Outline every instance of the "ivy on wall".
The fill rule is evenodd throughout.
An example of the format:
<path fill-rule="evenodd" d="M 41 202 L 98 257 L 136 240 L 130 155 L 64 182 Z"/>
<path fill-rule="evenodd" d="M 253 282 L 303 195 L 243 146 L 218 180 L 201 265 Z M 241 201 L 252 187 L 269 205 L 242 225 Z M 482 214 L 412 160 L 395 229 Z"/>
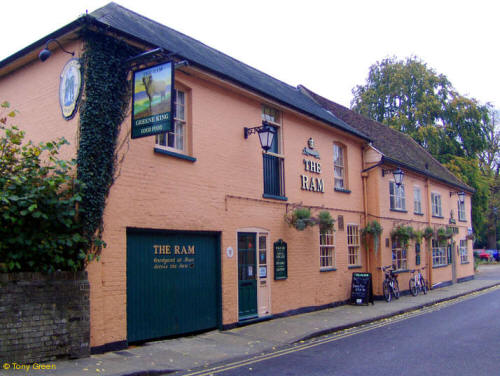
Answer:
<path fill-rule="evenodd" d="M 106 198 L 113 183 L 117 160 L 116 153 L 117 138 L 122 124 L 127 114 L 131 93 L 131 85 L 127 79 L 128 73 L 128 67 L 126 61 L 129 57 L 137 54 L 139 51 L 124 42 L 106 34 L 85 29 L 81 34 L 84 41 L 84 51 L 82 57 L 82 67 L 85 80 L 84 93 L 80 111 L 79 147 L 77 152 L 78 180 L 82 183 L 81 192 L 80 216 L 83 226 L 83 234 L 93 246 L 89 254 L 89 261 L 102 247 L 103 215 Z"/>

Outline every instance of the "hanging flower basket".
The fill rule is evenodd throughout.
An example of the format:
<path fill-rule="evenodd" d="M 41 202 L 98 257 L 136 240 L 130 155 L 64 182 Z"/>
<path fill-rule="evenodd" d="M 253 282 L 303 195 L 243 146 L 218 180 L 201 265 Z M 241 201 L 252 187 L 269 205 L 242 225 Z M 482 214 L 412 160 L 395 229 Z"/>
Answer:
<path fill-rule="evenodd" d="M 320 212 L 317 218 L 317 221 L 319 225 L 321 231 L 335 231 L 334 226 L 335 221 L 331 215 L 329 211 L 324 210 Z"/>
<path fill-rule="evenodd" d="M 383 230 L 382 226 L 380 224 L 377 220 L 375 220 L 367 222 L 366 227 L 361 230 L 361 234 L 364 240 L 366 246 L 368 242 L 368 236 L 372 236 L 374 241 L 374 247 L 375 253 L 377 253 L 379 248 L 380 240 L 380 236 Z"/>
<path fill-rule="evenodd" d="M 446 245 L 447 241 L 453 236 L 453 231 L 450 227 L 446 229 L 442 227 L 437 230 L 437 235 L 438 241 L 441 246 Z"/>
<path fill-rule="evenodd" d="M 416 243 L 420 244 L 424 235 L 424 231 L 420 230 L 415 230 L 413 233 L 413 234 L 412 238 L 415 239 Z"/>
<path fill-rule="evenodd" d="M 391 238 L 394 240 L 400 241 L 399 242 L 402 248 L 407 248 L 409 244 L 409 240 L 413 237 L 414 229 L 410 226 L 397 225 L 391 232 Z"/>
<path fill-rule="evenodd" d="M 433 237 L 434 233 L 434 231 L 432 227 L 429 226 L 425 228 L 423 232 L 423 237 L 427 240 L 431 239 Z"/>
<path fill-rule="evenodd" d="M 311 212 L 309 208 L 298 207 L 291 212 L 285 215 L 285 221 L 292 227 L 302 232 L 306 227 L 316 225 L 315 220 L 311 216 Z"/>

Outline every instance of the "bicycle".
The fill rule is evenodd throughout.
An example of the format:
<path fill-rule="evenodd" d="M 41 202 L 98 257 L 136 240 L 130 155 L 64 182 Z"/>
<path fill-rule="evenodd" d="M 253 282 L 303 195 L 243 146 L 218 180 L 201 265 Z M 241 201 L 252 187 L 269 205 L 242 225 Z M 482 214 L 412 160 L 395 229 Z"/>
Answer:
<path fill-rule="evenodd" d="M 425 267 L 420 268 L 422 269 L 418 269 L 410 270 L 412 276 L 409 281 L 409 287 L 410 291 L 413 296 L 417 296 L 420 291 L 422 291 L 424 295 L 425 294 L 427 293 L 428 289 L 428 285 L 426 281 L 421 272 L 421 270 L 425 270 Z M 417 274 L 414 273 L 417 272 Z"/>
<path fill-rule="evenodd" d="M 383 282 L 383 291 L 384 297 L 387 302 L 391 301 L 393 296 L 398 300 L 400 296 L 399 284 L 398 283 L 397 276 L 394 272 L 394 266 L 385 266 L 380 268 L 385 274 L 385 278 Z"/>

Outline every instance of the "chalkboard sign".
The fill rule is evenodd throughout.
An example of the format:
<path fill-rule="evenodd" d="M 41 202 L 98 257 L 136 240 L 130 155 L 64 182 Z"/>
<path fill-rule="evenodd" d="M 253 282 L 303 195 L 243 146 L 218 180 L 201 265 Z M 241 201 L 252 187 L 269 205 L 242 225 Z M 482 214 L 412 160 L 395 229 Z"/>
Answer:
<path fill-rule="evenodd" d="M 351 304 L 363 304 L 368 305 L 370 302 L 374 304 L 373 292 L 372 281 L 372 277 L 371 273 L 353 273 L 352 276 L 351 299 Z"/>
<path fill-rule="evenodd" d="M 274 243 L 274 280 L 282 280 L 287 279 L 287 243 L 280 239 Z"/>

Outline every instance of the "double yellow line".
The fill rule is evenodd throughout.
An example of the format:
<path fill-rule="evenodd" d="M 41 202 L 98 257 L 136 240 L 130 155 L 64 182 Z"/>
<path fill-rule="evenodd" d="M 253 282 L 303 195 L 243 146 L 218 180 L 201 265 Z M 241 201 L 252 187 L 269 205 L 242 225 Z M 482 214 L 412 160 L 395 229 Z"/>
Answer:
<path fill-rule="evenodd" d="M 362 333 L 415 317 L 443 309 L 448 306 L 500 289 L 500 284 L 489 288 L 449 300 L 434 304 L 433 305 L 380 320 L 363 325 L 346 329 L 315 339 L 307 341 L 301 341 L 288 348 L 265 354 L 258 355 L 250 358 L 225 364 L 218 366 L 189 373 L 181 374 L 184 376 L 210 376 L 214 375 L 237 368 L 247 366 L 267 360 L 305 350 Z"/>

